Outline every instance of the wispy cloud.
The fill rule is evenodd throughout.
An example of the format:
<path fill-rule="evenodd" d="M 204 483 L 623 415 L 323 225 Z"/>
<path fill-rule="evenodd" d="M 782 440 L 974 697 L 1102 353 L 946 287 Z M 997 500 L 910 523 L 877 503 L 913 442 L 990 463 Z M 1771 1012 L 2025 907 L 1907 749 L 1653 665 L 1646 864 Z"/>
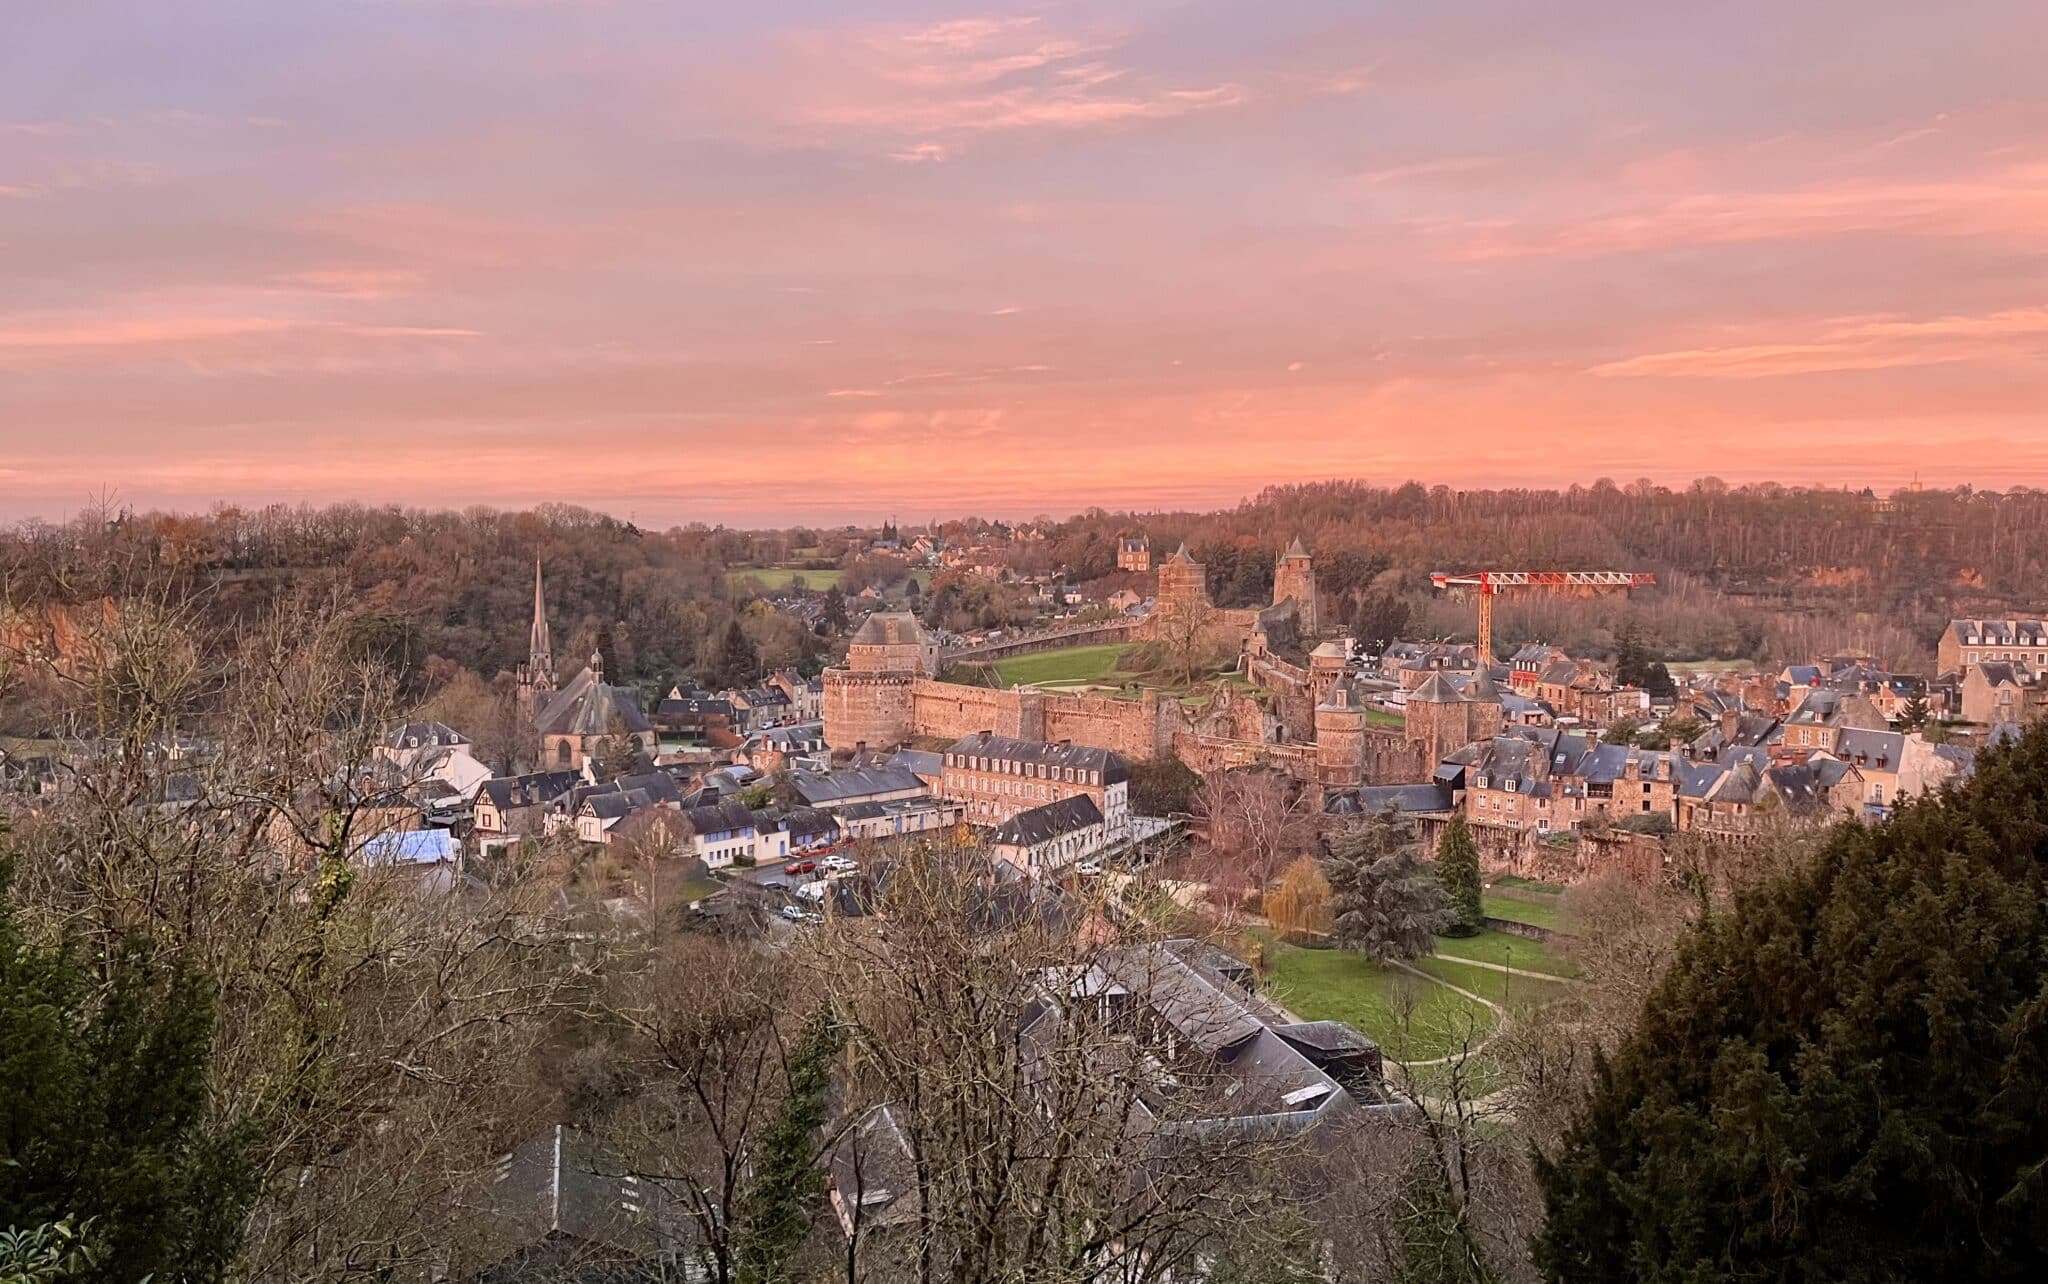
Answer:
<path fill-rule="evenodd" d="M 2048 354 L 2048 308 L 2024 308 L 1973 316 L 1947 316 L 1918 320 L 1899 318 L 1838 318 L 1822 324 L 1817 335 L 1807 340 L 1744 344 L 1649 353 L 1592 367 L 1589 373 L 1603 377 L 1644 377 L 1745 380 L 1805 374 L 1897 369 L 2019 356 L 2038 358 Z"/>

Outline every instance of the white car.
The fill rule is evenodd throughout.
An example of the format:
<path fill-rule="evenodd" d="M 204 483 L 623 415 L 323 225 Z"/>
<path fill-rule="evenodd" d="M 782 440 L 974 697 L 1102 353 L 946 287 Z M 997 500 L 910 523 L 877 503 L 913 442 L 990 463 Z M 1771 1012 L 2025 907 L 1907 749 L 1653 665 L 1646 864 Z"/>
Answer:
<path fill-rule="evenodd" d="M 792 905 L 784 905 L 780 912 L 782 918 L 793 923 L 802 923 L 810 917 L 800 906 Z"/>
<path fill-rule="evenodd" d="M 1098 877 L 1104 873 L 1104 867 L 1100 862 L 1091 860 L 1082 863 L 1076 866 L 1076 872 L 1082 877 Z"/>
<path fill-rule="evenodd" d="M 835 872 L 845 872 L 855 870 L 859 867 L 858 862 L 843 856 L 833 855 L 822 858 L 818 863 L 820 871 Z"/>

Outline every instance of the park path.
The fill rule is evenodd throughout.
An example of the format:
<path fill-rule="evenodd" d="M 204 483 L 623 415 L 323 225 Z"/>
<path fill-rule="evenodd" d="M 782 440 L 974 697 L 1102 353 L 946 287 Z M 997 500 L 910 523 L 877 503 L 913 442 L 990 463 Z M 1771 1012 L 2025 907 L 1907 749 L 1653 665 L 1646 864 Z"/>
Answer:
<path fill-rule="evenodd" d="M 1429 956 L 1457 964 L 1499 972 L 1512 976 L 1559 983 L 1569 985 L 1583 984 L 1582 978 L 1570 977 L 1526 969 L 1450 954 L 1435 953 Z"/>

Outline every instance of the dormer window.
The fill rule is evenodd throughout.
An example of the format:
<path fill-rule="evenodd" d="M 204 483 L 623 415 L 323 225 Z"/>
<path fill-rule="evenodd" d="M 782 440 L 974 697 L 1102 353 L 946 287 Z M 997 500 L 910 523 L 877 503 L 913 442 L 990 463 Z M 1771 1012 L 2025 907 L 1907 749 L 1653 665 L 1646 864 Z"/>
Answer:
<path fill-rule="evenodd" d="M 1517 792 L 1517 787 L 1518 783 L 1516 779 L 1511 778 L 1506 781 L 1506 792 L 1513 793 Z"/>

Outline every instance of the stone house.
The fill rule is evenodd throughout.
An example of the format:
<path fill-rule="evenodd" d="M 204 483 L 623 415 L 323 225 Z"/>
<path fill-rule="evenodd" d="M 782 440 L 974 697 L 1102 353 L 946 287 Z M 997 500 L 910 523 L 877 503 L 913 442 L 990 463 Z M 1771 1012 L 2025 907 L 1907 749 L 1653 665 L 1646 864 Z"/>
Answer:
<path fill-rule="evenodd" d="M 1123 757 L 1109 750 L 1076 745 L 1069 741 L 1052 742 L 1016 739 L 982 731 L 959 739 L 946 750 L 939 794 L 962 804 L 969 822 L 997 826 L 1020 812 L 1071 796 L 1084 795 L 1092 799 L 1112 841 L 1120 841 L 1129 831 L 1128 769 Z"/>
<path fill-rule="evenodd" d="M 990 839 L 993 855 L 1030 875 L 1054 872 L 1096 854 L 1108 845 L 1104 816 L 1088 794 L 1076 794 L 1014 814 L 995 828 Z"/>

